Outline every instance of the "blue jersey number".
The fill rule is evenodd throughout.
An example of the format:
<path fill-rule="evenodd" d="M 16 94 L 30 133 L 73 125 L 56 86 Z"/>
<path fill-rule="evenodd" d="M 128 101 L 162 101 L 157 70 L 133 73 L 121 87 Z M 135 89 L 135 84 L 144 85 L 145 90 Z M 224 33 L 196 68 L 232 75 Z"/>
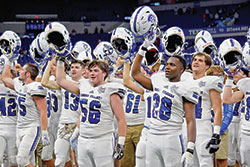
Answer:
<path fill-rule="evenodd" d="M 18 106 L 19 104 L 18 108 L 19 106 L 19 111 L 21 116 L 25 116 L 26 114 L 26 108 L 24 104 L 25 102 L 25 98 L 24 97 L 20 97 L 19 95 L 18 100 Z"/>
<path fill-rule="evenodd" d="M 153 99 L 155 102 L 153 109 L 153 115 L 154 117 L 158 115 L 159 115 L 159 118 L 163 120 L 169 120 L 171 116 L 171 115 L 172 100 L 171 99 L 165 96 L 166 97 L 160 98 L 160 97 L 156 92 L 153 96 Z"/>
<path fill-rule="evenodd" d="M 2 116 L 16 116 L 16 106 L 17 106 L 16 102 L 14 98 L 9 98 L 7 102 L 8 104 L 7 113 L 6 113 L 5 98 L 6 97 L 1 97 L 0 102 L 0 111 Z"/>
<path fill-rule="evenodd" d="M 130 93 L 127 95 L 126 109 L 126 113 L 131 113 L 129 112 L 133 111 L 131 112 L 135 114 L 139 112 L 138 111 L 140 99 L 141 96 L 140 95 L 136 95 L 136 97 L 134 94 Z"/>
<path fill-rule="evenodd" d="M 79 96 L 68 92 L 69 91 L 65 91 L 65 103 L 64 105 L 65 109 L 69 109 L 70 107 L 70 110 L 75 111 L 78 109 L 79 105 Z M 74 99 L 73 100 L 73 104 L 70 104 L 69 101 L 70 98 Z"/>
<path fill-rule="evenodd" d="M 81 121 L 84 122 L 88 119 L 89 123 L 92 124 L 98 124 L 100 121 L 101 112 L 100 111 L 101 107 L 101 103 L 98 101 L 94 100 L 90 102 L 88 107 L 85 106 L 88 105 L 88 99 L 81 99 L 80 102 L 81 107 L 83 115 Z"/>
<path fill-rule="evenodd" d="M 250 98 L 249 96 L 246 100 L 246 107 L 245 105 L 246 109 L 245 118 L 248 122 L 249 121 L 250 109 Z"/>
<path fill-rule="evenodd" d="M 200 118 L 201 120 L 202 114 L 202 106 L 201 108 L 202 104 L 202 96 L 199 96 L 198 103 L 196 104 L 195 113 L 196 118 Z"/>

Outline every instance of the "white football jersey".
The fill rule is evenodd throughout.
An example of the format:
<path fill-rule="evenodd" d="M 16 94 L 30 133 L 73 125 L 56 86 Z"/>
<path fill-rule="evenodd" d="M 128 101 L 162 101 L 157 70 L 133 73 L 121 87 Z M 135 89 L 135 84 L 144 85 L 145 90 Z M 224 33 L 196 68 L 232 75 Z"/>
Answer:
<path fill-rule="evenodd" d="M 244 97 L 242 101 L 243 106 L 241 107 L 244 107 L 243 110 L 244 113 L 242 113 L 242 117 L 241 122 L 242 120 L 241 126 L 242 130 L 250 131 L 250 78 L 246 77 L 248 78 L 244 78 L 238 81 L 237 85 L 240 91 L 242 91 L 244 93 Z"/>
<path fill-rule="evenodd" d="M 90 83 L 88 79 L 82 79 L 78 82 L 80 82 L 79 89 L 80 87 L 80 105 L 82 113 L 80 114 L 82 115 L 80 129 L 80 135 L 83 137 L 89 138 L 102 136 L 108 134 L 112 134 L 114 130 L 114 114 L 111 107 L 110 102 L 110 96 L 115 93 L 116 93 L 122 98 L 123 98 L 126 92 L 123 88 L 123 85 L 114 82 L 108 83 L 95 87 L 93 87 Z"/>
<path fill-rule="evenodd" d="M 144 93 L 145 109 L 145 117 L 144 126 L 149 127 L 150 119 L 152 117 L 153 101 L 152 102 L 153 93 L 152 91 L 145 89 L 144 88 Z"/>
<path fill-rule="evenodd" d="M 46 89 L 48 90 L 47 97 L 47 103 L 48 119 L 48 126 L 50 126 L 50 124 L 57 124 L 59 123 L 60 115 L 61 117 L 62 103 L 62 94 L 60 90 Z"/>
<path fill-rule="evenodd" d="M 153 115 L 150 122 L 150 128 L 149 132 L 155 134 L 164 134 L 181 133 L 182 127 L 184 120 L 184 116 L 185 112 L 183 106 L 183 98 L 184 98 L 193 103 L 198 103 L 199 92 L 196 90 L 199 90 L 197 86 L 193 83 L 192 79 L 189 84 L 187 81 L 173 82 L 169 82 L 167 78 L 161 74 L 157 73 L 152 76 L 151 79 L 153 87 L 154 92 L 152 98 L 154 105 L 152 112 Z"/>
<path fill-rule="evenodd" d="M 210 92 L 208 91 L 213 89 L 221 93 L 223 89 L 223 84 L 219 77 L 215 76 L 205 76 L 196 80 L 195 81 L 200 89 L 200 93 L 199 100 L 198 104 L 196 105 L 195 112 L 196 119 L 201 120 L 211 120 L 212 116 L 211 114 L 212 106 L 210 99 L 209 93 Z"/>
<path fill-rule="evenodd" d="M 12 124 L 16 125 L 17 121 L 17 110 L 16 95 L 15 91 L 9 88 L 5 87 L 5 86 L 0 80 L 0 124 Z"/>
<path fill-rule="evenodd" d="M 127 125 L 136 125 L 143 124 L 145 119 L 145 103 L 146 102 L 142 101 L 142 97 L 140 94 L 136 93 L 133 91 L 127 88 L 126 89 L 127 93 L 125 99 L 125 103 L 124 108 Z"/>
<path fill-rule="evenodd" d="M 41 83 L 35 81 L 31 83 L 23 85 L 19 80 L 20 79 L 16 78 L 14 80 L 14 87 L 16 92 L 17 98 L 18 108 L 18 112 L 17 127 L 20 128 L 35 126 L 40 126 L 40 112 L 37 110 L 36 105 L 34 101 L 32 96 L 42 96 L 46 97 L 47 93 L 46 89 L 42 86 L 41 87 Z"/>

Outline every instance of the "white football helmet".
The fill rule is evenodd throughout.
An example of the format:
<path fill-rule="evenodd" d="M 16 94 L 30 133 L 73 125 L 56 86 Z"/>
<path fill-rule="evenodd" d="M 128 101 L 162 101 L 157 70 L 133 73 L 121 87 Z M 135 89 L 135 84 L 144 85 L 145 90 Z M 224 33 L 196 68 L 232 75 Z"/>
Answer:
<path fill-rule="evenodd" d="M 31 56 L 35 62 L 38 66 L 43 65 L 51 56 L 49 54 L 49 45 L 45 37 L 45 33 L 43 32 L 37 35 L 37 36 L 32 42 L 30 46 L 29 52 Z"/>
<path fill-rule="evenodd" d="M 122 27 L 117 27 L 119 28 L 114 29 L 112 33 L 110 42 L 115 50 L 119 55 L 119 56 L 123 57 L 126 53 L 131 52 L 133 50 L 134 38 L 134 37 L 131 32 L 127 29 Z"/>
<path fill-rule="evenodd" d="M 49 44 L 51 52 L 57 55 L 58 56 L 66 56 L 70 53 L 71 49 L 71 43 L 68 31 L 67 30 L 64 25 L 58 22 L 52 22 L 46 26 L 44 31 L 45 33 L 45 37 L 47 41 Z"/>
<path fill-rule="evenodd" d="M 209 33 L 209 32 L 205 30 L 201 30 L 200 32 L 196 34 L 195 39 L 194 43 L 195 41 L 195 46 L 199 40 L 199 39 L 203 38 L 204 39 L 208 42 L 213 42 L 214 44 L 213 39 L 212 35 Z"/>
<path fill-rule="evenodd" d="M 157 16 L 151 8 L 147 6 L 140 6 L 134 11 L 131 17 L 130 24 L 131 31 L 134 33 L 135 37 L 142 37 L 154 35 L 158 25 L 158 18 Z"/>
<path fill-rule="evenodd" d="M 83 51 L 80 53 L 79 53 L 77 57 L 74 58 L 77 60 L 79 60 L 85 62 L 85 60 L 91 61 L 92 59 L 93 61 L 92 56 L 92 55 L 88 53 L 90 52 Z"/>
<path fill-rule="evenodd" d="M 231 38 L 224 40 L 219 47 L 219 52 L 218 52 L 220 57 L 222 61 L 221 60 L 221 65 L 224 69 L 224 71 L 230 75 L 232 75 L 228 70 L 240 69 L 242 65 L 242 49 L 240 43 L 236 40 L 232 38 Z"/>
<path fill-rule="evenodd" d="M 2 54 L 4 54 L 7 58 L 12 59 L 17 59 L 19 55 L 19 51 L 21 47 L 21 42 L 20 38 L 15 32 L 11 31 L 5 31 L 0 37 L 0 47 Z"/>
<path fill-rule="evenodd" d="M 245 69 L 250 70 L 250 45 L 249 41 L 247 41 L 244 46 L 243 49 L 243 53 L 242 51 L 243 55 L 243 64 L 244 68 L 247 68 Z"/>
<path fill-rule="evenodd" d="M 214 45 L 213 41 L 209 40 L 204 39 L 206 38 L 201 37 L 197 42 L 195 45 L 195 51 L 198 52 L 203 52 L 208 54 L 209 56 L 212 52 L 216 52 L 217 48 L 215 44 Z"/>
<path fill-rule="evenodd" d="M 147 51 L 145 55 L 145 65 L 150 68 L 152 68 L 156 63 L 160 61 L 160 55 L 158 50 L 156 46 L 152 44 L 147 48 Z"/>
<path fill-rule="evenodd" d="M 250 41 L 250 28 L 249 28 L 246 36 L 248 41 Z"/>
<path fill-rule="evenodd" d="M 83 41 L 80 41 L 76 42 L 72 50 L 72 55 L 76 60 L 78 56 L 81 52 L 87 52 L 88 55 L 91 55 L 92 51 L 91 47 L 90 46 L 87 42 Z"/>
<path fill-rule="evenodd" d="M 166 55 L 171 56 L 176 55 L 180 55 L 182 51 L 184 46 L 185 38 L 184 33 L 182 29 L 178 27 L 170 27 L 172 28 L 167 29 L 163 35 L 163 39 L 162 40 L 164 47 L 164 48 Z"/>

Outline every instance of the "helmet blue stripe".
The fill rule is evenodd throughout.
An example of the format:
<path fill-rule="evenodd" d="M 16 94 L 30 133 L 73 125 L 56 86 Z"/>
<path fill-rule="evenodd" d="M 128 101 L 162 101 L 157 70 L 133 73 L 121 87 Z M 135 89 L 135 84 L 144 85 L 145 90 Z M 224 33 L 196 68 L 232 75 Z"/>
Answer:
<path fill-rule="evenodd" d="M 202 39 L 204 43 L 208 43 L 207 42 L 202 36 L 201 40 Z"/>
<path fill-rule="evenodd" d="M 40 51 L 43 52 L 43 51 L 40 44 L 39 40 L 37 38 L 37 44 Z"/>
<path fill-rule="evenodd" d="M 234 46 L 234 42 L 232 38 L 230 38 L 230 42 L 232 47 Z"/>
<path fill-rule="evenodd" d="M 204 35 L 205 31 L 202 31 L 202 37 Z"/>
<path fill-rule="evenodd" d="M 137 12 L 135 17 L 133 27 L 134 25 L 134 31 L 137 33 L 138 32 L 136 28 L 136 24 L 138 15 L 139 13 L 145 6 L 142 6 Z"/>

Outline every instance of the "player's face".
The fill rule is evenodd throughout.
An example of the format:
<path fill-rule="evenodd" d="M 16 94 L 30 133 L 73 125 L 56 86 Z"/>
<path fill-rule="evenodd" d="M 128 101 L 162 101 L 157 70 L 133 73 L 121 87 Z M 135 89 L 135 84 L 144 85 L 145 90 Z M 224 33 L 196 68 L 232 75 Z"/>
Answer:
<path fill-rule="evenodd" d="M 205 56 L 199 55 L 195 56 L 195 57 L 192 62 L 192 71 L 195 72 L 205 72 L 207 67 L 206 63 L 205 62 Z"/>
<path fill-rule="evenodd" d="M 57 63 L 53 64 L 52 63 L 51 70 L 51 75 L 56 76 L 56 66 L 57 68 L 56 64 Z"/>
<path fill-rule="evenodd" d="M 85 79 L 89 78 L 89 73 L 88 66 L 85 66 L 84 70 L 83 71 L 83 76 Z"/>
<path fill-rule="evenodd" d="M 106 74 L 106 73 L 101 70 L 98 66 L 95 66 L 89 69 L 89 80 L 95 88 L 95 86 L 98 86 L 104 83 L 104 78 Z"/>
<path fill-rule="evenodd" d="M 167 65 L 165 69 L 165 75 L 167 79 L 168 77 L 169 81 L 175 82 L 180 80 L 180 77 L 182 73 L 181 68 L 184 68 L 181 66 L 181 62 L 180 64 L 179 59 L 172 57 L 170 57 L 167 62 Z"/>
<path fill-rule="evenodd" d="M 21 81 L 25 81 L 27 79 L 27 75 L 25 74 L 27 74 L 27 70 L 28 66 L 26 65 L 25 65 L 21 68 L 20 69 L 19 74 L 19 78 Z"/>
<path fill-rule="evenodd" d="M 78 78 L 82 76 L 83 70 L 82 66 L 78 63 L 74 63 L 72 64 L 71 65 L 71 77 L 74 78 Z"/>

